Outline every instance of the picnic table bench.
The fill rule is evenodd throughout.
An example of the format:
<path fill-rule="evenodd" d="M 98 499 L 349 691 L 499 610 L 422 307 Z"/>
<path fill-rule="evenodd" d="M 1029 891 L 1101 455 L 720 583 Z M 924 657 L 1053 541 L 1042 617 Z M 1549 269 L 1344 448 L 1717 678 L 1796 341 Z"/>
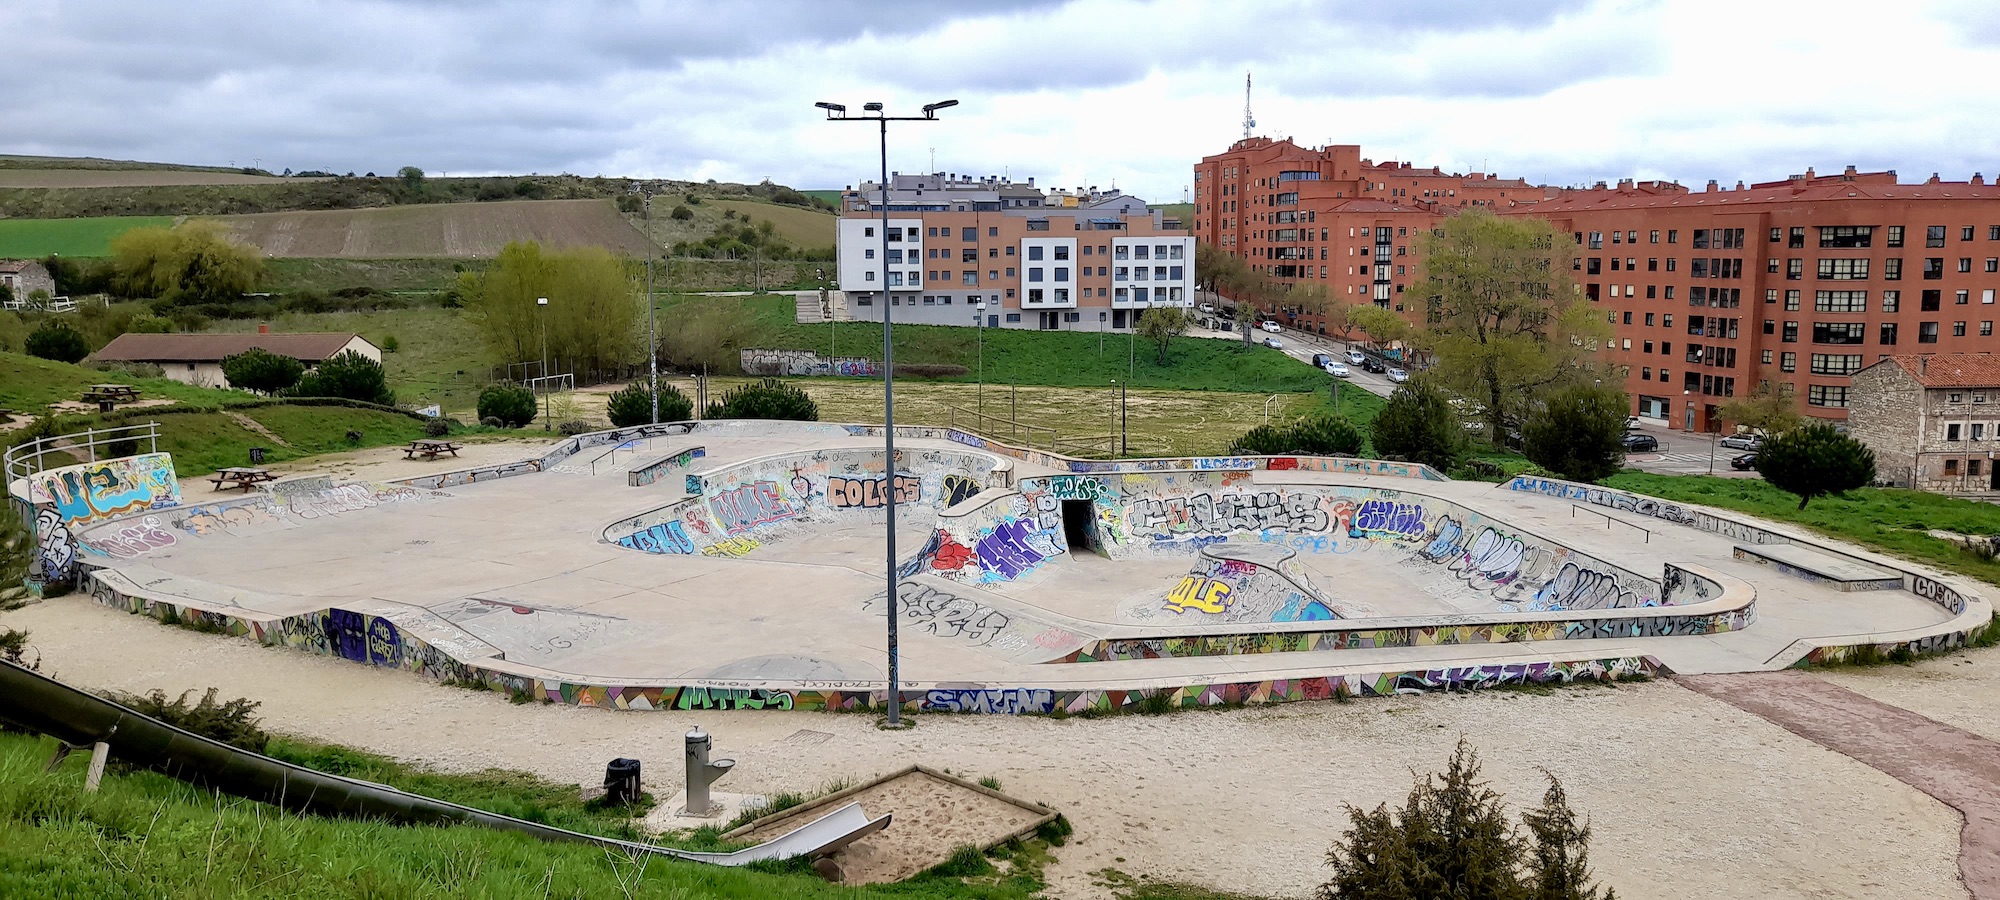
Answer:
<path fill-rule="evenodd" d="M 264 468 L 242 467 L 227 467 L 218 470 L 211 479 L 216 491 L 230 486 L 240 488 L 246 492 L 256 484 L 275 480 L 276 476 Z"/>
<path fill-rule="evenodd" d="M 133 386 L 121 384 L 95 384 L 81 394 L 82 402 L 97 404 L 102 412 L 111 412 L 115 403 L 137 401 L 140 396 L 139 390 Z"/>
<path fill-rule="evenodd" d="M 440 454 L 449 453 L 455 458 L 460 448 L 459 444 L 446 440 L 424 439 L 410 441 L 410 445 L 405 451 L 406 459 L 412 459 L 420 455 L 427 459 L 436 459 Z"/>

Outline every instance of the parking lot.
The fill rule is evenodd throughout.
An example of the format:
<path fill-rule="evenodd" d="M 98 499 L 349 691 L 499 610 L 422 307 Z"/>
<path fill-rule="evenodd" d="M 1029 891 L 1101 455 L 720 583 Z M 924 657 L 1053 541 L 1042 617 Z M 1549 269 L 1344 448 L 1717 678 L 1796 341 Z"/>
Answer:
<path fill-rule="evenodd" d="M 1661 425 L 1642 420 L 1642 426 L 1636 431 L 1655 438 L 1659 443 L 1659 450 L 1628 453 L 1627 465 L 1644 471 L 1662 474 L 1713 474 L 1720 477 L 1759 477 L 1755 471 L 1737 471 L 1731 467 L 1730 461 L 1748 451 L 1721 446 L 1718 440 L 1723 436 L 1670 430 Z"/>

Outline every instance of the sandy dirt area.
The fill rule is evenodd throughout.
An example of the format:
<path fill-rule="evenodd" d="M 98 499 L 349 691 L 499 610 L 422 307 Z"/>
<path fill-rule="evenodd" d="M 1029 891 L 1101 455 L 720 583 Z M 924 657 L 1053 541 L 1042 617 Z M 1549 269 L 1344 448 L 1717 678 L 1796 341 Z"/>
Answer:
<path fill-rule="evenodd" d="M 1873 699 L 1907 709 L 1995 741 L 2000 741 L 2000 646 L 1939 657 L 1926 658 L 1911 665 L 1888 665 L 1864 668 L 1835 668 L 1815 671 L 1817 677 Z"/>
<path fill-rule="evenodd" d="M 957 847 L 992 845 L 1045 815 L 924 772 L 909 772 L 849 795 L 833 804 L 765 824 L 738 839 L 760 843 L 790 832 L 839 805 L 856 801 L 871 818 L 886 814 L 894 816 L 890 829 L 864 838 L 831 856 L 844 874 L 843 882 L 857 884 L 899 881 L 947 860 Z"/>
<path fill-rule="evenodd" d="M 1341 807 L 1400 802 L 1413 769 L 1435 771 L 1463 734 L 1481 750 L 1489 780 L 1519 808 L 1539 800 L 1544 768 L 1562 778 L 1576 807 L 1592 816 L 1597 870 L 1625 898 L 1965 898 L 1957 867 L 1960 816 L 1931 797 L 1746 712 L 1666 682 L 1617 687 L 1414 697 L 1100 720 L 925 716 L 910 732 L 879 732 L 872 716 L 783 712 L 620 713 L 547 705 L 513 706 L 502 695 L 444 687 L 393 671 L 169 628 L 71 596 L 0 615 L 0 626 L 31 629 L 46 672 L 84 687 L 129 690 L 206 688 L 260 700 L 268 727 L 453 770 L 511 767 L 573 784 L 598 783 L 606 761 L 623 755 L 647 760 L 648 789 L 663 797 L 677 792 L 681 735 L 697 723 L 715 734 L 716 752 L 739 760 L 718 790 L 763 793 L 810 790 L 833 779 L 865 780 L 919 762 L 975 778 L 991 774 L 1010 794 L 1065 811 L 1077 831 L 1050 869 L 1051 897 L 1106 897 L 1091 874 L 1106 869 L 1266 896 L 1302 896 L 1324 877 L 1323 853 L 1347 821 Z M 834 735 L 807 750 L 785 740 L 801 728 Z M 1938 690 L 1977 691 L 1976 685 L 1939 685 Z"/>

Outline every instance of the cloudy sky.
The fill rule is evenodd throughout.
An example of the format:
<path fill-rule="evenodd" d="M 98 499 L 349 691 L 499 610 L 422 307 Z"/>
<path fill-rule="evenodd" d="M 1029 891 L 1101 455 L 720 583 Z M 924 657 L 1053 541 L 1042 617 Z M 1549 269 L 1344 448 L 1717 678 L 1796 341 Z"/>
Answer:
<path fill-rule="evenodd" d="M 957 172 L 1038 175 L 1038 184 L 1118 186 L 1157 202 L 1180 201 L 1193 162 L 1241 137 L 1244 72 L 1254 72 L 1257 133 L 1311 144 L 1360 143 L 1367 155 L 1566 184 L 1620 177 L 1769 181 L 1811 167 L 1895 168 L 1906 178 L 2000 175 L 2000 5 L 1992 0 L 1361 0 L 992 0 L 975 4 L 922 0 L 545 0 L 376 0 L 368 2 L 185 0 L 3 0 L 0 33 L 8 35 L 0 86 L 9 101 L 0 151 L 358 172 L 416 165 L 436 174 L 554 172 L 790 183 L 803 188 L 843 187 L 878 166 L 873 128 L 824 122 L 812 102 L 884 101 L 898 114 L 947 97 L 962 102 L 936 122 L 891 128 L 890 168 Z"/>

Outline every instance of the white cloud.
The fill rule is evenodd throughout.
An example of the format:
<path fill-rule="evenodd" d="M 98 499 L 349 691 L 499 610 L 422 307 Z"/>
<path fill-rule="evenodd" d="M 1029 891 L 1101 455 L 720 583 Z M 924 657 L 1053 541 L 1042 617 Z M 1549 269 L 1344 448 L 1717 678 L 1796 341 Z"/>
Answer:
<path fill-rule="evenodd" d="M 1561 183 L 1624 177 L 1768 181 L 1805 167 L 1899 168 L 1906 177 L 1999 172 L 1986 79 L 2000 61 L 2000 12 L 1981 0 L 1900 3 L 1893 15 L 1860 1 L 1578 0 L 1558 3 L 1107 0 L 981 4 L 974 13 L 920 0 L 803 0 L 763 3 L 382 0 L 353 4 L 69 0 L 0 8 L 0 32 L 21 35 L 0 86 L 15 101 L 3 150 L 364 171 L 411 165 L 453 173 L 562 171 L 841 186 L 872 175 L 877 164 L 873 129 L 823 123 L 812 102 L 881 100 L 900 113 L 948 96 L 963 101 L 935 123 L 891 126 L 891 168 L 944 171 L 1036 175 L 1040 184 L 1117 186 L 1161 202 L 1179 200 L 1194 161 L 1240 136 L 1243 71 L 1256 72 L 1259 133 L 1311 143 L 1359 143 L 1369 155 Z"/>

